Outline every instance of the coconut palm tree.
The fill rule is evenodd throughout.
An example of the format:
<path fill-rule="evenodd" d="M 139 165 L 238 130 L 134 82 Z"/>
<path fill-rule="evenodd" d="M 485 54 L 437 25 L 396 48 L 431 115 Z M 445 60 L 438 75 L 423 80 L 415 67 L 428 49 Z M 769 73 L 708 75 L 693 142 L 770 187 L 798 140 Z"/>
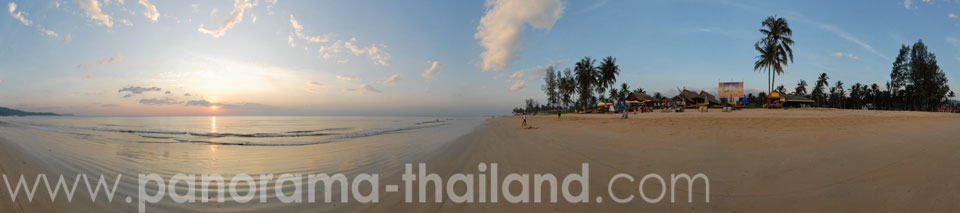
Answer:
<path fill-rule="evenodd" d="M 825 89 L 829 89 L 829 84 L 828 82 L 829 78 L 826 73 L 821 73 L 818 79 L 815 84 L 815 87 L 811 93 L 811 95 L 817 102 L 819 106 L 827 105 L 826 104 L 826 93 Z"/>
<path fill-rule="evenodd" d="M 765 37 L 755 44 L 755 49 L 762 54 L 757 56 L 758 60 L 755 64 L 755 70 L 766 68 L 768 73 L 768 88 L 772 90 L 775 80 L 775 76 L 783 73 L 783 68 L 793 61 L 793 55 L 791 46 L 794 42 L 791 37 L 793 33 L 786 20 L 782 17 L 770 16 L 762 22 L 762 27 L 760 31 Z"/>
<path fill-rule="evenodd" d="M 596 89 L 599 94 L 603 94 L 604 91 L 614 85 L 615 85 L 616 79 L 620 71 L 619 67 L 616 63 L 616 58 L 609 56 L 604 58 L 597 69 L 599 72 L 597 76 L 597 85 Z"/>
<path fill-rule="evenodd" d="M 795 89 L 794 93 L 795 95 L 806 96 L 807 94 L 806 90 L 807 84 L 807 82 L 803 80 L 800 80 L 800 81 Z"/>
<path fill-rule="evenodd" d="M 594 88 L 597 84 L 597 69 L 593 65 L 595 62 L 595 60 L 589 57 L 585 57 L 576 63 L 574 68 L 576 83 L 576 89 L 579 96 L 578 100 L 582 106 L 589 104 L 594 98 L 592 94 Z"/>

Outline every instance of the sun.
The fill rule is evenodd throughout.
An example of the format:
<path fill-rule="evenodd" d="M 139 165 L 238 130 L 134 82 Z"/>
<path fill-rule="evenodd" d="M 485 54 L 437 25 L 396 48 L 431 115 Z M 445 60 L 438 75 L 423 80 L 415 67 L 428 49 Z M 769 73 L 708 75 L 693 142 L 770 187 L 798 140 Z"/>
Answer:
<path fill-rule="evenodd" d="M 213 105 L 209 107 L 211 108 L 209 109 L 213 110 L 217 110 L 219 107 L 215 105 Z"/>

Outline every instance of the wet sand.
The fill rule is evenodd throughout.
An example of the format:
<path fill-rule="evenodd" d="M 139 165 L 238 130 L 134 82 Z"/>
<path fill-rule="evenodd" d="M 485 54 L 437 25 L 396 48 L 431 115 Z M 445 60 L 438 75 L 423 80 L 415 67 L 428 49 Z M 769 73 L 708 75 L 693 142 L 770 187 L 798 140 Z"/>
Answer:
<path fill-rule="evenodd" d="M 310 204 L 323 210 L 378 211 L 481 211 L 540 212 L 629 211 L 828 212 L 955 212 L 960 211 L 960 142 L 960 115 L 941 113 L 809 109 L 807 110 L 745 110 L 727 113 L 716 110 L 705 112 L 630 114 L 630 119 L 621 120 L 619 115 L 565 115 L 558 121 L 556 115 L 529 116 L 530 129 L 521 128 L 519 117 L 501 117 L 489 119 L 475 131 L 424 155 L 422 161 L 428 163 L 428 171 L 446 178 L 453 173 L 478 174 L 477 163 L 498 163 L 500 176 L 510 173 L 551 173 L 559 176 L 580 172 L 581 163 L 590 163 L 589 204 L 569 204 L 559 195 L 560 203 L 540 203 L 510 204 L 501 196 L 498 203 L 454 203 L 445 197 L 443 203 L 409 204 L 403 202 L 403 193 L 386 193 L 381 190 L 379 204 Z M 637 196 L 629 204 L 612 203 L 606 188 L 610 178 L 619 173 L 629 174 L 638 180 L 646 174 L 655 173 L 668 178 L 670 174 L 706 174 L 710 181 L 710 203 L 704 202 L 705 192 L 699 184 L 693 189 L 694 201 L 688 204 L 686 184 L 677 184 L 677 203 L 669 202 L 669 193 L 661 203 L 649 204 L 640 199 L 637 184 L 620 181 L 613 185 L 613 193 L 620 197 Z M 0 139 L 0 165 L 7 174 L 43 169 L 43 165 L 30 165 L 29 157 L 19 156 L 2 135 Z M 43 202 L 12 204 L 0 194 L 0 212 L 45 210 Z M 380 185 L 402 184 L 398 175 L 403 167 L 392 163 L 382 174 Z M 660 192 L 659 184 L 644 185 L 644 194 L 655 196 Z M 301 205 L 293 211 L 309 211 Z M 52 206 L 58 210 L 71 210 L 63 206 Z M 598 204 L 594 198 L 599 196 L 604 201 Z M 520 192 L 515 184 L 510 191 Z"/>

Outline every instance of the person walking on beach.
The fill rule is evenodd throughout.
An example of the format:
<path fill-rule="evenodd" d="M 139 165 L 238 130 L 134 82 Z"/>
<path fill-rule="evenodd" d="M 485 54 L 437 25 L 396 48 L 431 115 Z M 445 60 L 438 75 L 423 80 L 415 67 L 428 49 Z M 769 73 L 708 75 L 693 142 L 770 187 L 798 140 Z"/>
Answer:
<path fill-rule="evenodd" d="M 524 112 L 522 115 L 522 126 L 525 126 L 523 127 L 527 126 L 527 118 Z"/>
<path fill-rule="evenodd" d="M 561 111 L 559 110 L 557 111 L 558 119 L 559 120 L 561 120 Z"/>

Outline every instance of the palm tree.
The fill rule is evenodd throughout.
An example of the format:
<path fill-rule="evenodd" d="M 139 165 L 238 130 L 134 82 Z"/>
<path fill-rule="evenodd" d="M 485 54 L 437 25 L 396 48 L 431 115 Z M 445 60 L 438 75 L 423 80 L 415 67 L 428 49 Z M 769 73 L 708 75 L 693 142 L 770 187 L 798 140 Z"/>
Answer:
<path fill-rule="evenodd" d="M 785 86 L 783 85 L 781 85 L 777 87 L 776 90 L 782 94 L 786 94 Z"/>
<path fill-rule="evenodd" d="M 597 70 L 593 65 L 595 62 L 595 60 L 588 57 L 584 57 L 581 61 L 577 62 L 574 69 L 576 82 L 576 89 L 579 96 L 578 100 L 581 106 L 584 106 L 589 103 L 594 99 L 593 94 L 593 87 L 597 85 Z"/>
<path fill-rule="evenodd" d="M 806 90 L 807 84 L 804 80 L 800 80 L 800 82 L 798 83 L 794 93 L 796 95 L 805 96 L 807 95 Z"/>
<path fill-rule="evenodd" d="M 626 83 L 622 83 L 620 88 L 620 92 L 624 95 L 622 95 L 625 99 L 630 93 L 630 86 Z"/>
<path fill-rule="evenodd" d="M 819 106 L 821 106 L 825 105 L 827 100 L 826 98 L 826 94 L 825 90 L 829 87 L 828 82 L 829 78 L 826 73 L 821 73 L 818 79 L 815 84 L 815 87 L 812 92 L 811 95 L 817 102 Z"/>
<path fill-rule="evenodd" d="M 599 71 L 599 75 L 595 77 L 597 77 L 597 85 L 596 89 L 599 94 L 603 94 L 604 91 L 612 86 L 613 86 L 620 71 L 619 67 L 616 63 L 616 58 L 609 56 L 604 58 L 597 69 Z"/>
<path fill-rule="evenodd" d="M 757 58 L 762 59 L 755 63 L 755 70 L 762 68 L 767 68 L 769 83 L 771 89 L 775 82 L 775 76 L 783 73 L 783 67 L 793 62 L 793 55 L 791 46 L 794 42 L 791 37 L 793 33 L 786 20 L 781 17 L 771 16 L 762 22 L 762 27 L 760 31 L 765 37 L 755 44 L 755 48 L 762 54 Z"/>
<path fill-rule="evenodd" d="M 574 77 L 570 68 L 566 68 L 563 73 L 562 77 L 559 77 L 560 83 L 559 88 L 561 95 L 561 101 L 565 107 L 569 107 L 569 104 L 572 102 L 571 97 L 575 93 L 576 89 L 576 83 Z"/>
<path fill-rule="evenodd" d="M 620 92 L 617 88 L 611 88 L 609 91 L 609 99 L 612 101 L 610 102 L 619 101 L 623 99 Z"/>

